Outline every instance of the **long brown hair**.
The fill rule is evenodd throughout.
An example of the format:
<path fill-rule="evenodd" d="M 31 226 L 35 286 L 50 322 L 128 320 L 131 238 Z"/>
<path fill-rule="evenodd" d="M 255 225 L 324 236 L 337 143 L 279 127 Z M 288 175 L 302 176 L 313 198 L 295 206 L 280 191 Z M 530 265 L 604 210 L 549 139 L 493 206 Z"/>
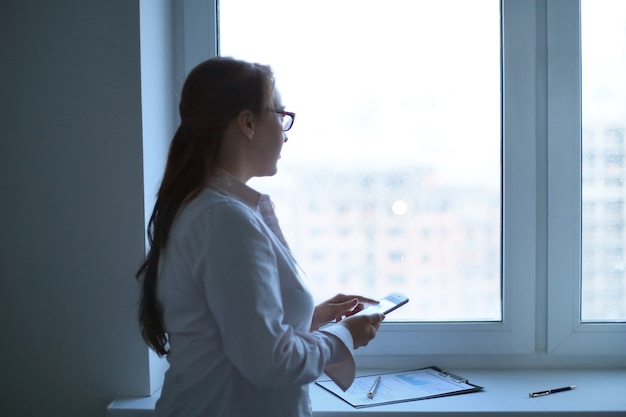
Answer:
<path fill-rule="evenodd" d="M 213 174 L 223 135 L 230 121 L 245 109 L 259 115 L 270 102 L 273 95 L 273 76 L 270 67 L 227 58 L 217 57 L 201 63 L 190 72 L 183 86 L 179 108 L 181 122 L 171 142 L 165 171 L 149 223 L 147 232 L 150 249 L 136 275 L 137 279 L 142 279 L 142 293 L 139 311 L 139 319 L 142 336 L 146 343 L 160 355 L 169 353 L 168 339 L 157 297 L 157 285 L 159 258 L 167 243 L 170 230 L 175 217 L 182 204 L 194 198 L 205 187 L 208 176 Z"/>

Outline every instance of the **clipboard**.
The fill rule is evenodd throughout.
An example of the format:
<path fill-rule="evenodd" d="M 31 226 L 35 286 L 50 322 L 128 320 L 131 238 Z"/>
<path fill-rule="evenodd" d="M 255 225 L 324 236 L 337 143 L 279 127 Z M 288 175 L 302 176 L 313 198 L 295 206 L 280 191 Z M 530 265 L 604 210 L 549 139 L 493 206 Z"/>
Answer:
<path fill-rule="evenodd" d="M 432 367 L 396 372 L 392 372 L 356 377 L 353 383 L 348 390 L 344 392 L 331 380 L 317 380 L 317 384 L 356 408 L 362 408 L 381 405 L 435 398 L 481 391 L 484 388 L 470 383 L 467 379 L 449 372 L 444 371 L 437 367 Z M 378 376 L 381 377 L 372 398 L 367 397 Z"/>

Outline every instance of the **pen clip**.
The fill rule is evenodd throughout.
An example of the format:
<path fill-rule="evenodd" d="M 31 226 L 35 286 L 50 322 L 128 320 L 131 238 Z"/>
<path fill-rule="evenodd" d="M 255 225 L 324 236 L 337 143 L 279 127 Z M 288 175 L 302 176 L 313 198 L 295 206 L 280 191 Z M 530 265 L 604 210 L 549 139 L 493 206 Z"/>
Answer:
<path fill-rule="evenodd" d="M 535 398 L 533 397 L 538 397 L 547 395 L 551 394 L 550 393 L 549 389 L 548 391 L 539 392 L 531 393 L 530 392 L 529 396 Z"/>

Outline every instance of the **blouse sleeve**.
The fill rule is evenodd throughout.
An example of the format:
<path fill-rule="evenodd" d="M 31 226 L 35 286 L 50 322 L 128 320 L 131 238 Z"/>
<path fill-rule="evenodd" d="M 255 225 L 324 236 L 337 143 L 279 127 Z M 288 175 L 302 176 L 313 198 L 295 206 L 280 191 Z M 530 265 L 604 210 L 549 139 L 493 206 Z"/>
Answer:
<path fill-rule="evenodd" d="M 284 322 L 276 255 L 269 237 L 265 234 L 259 219 L 244 207 L 234 203 L 221 203 L 204 212 L 197 220 L 192 234 L 202 247 L 193 269 L 193 273 L 205 294 L 208 306 L 220 329 L 225 355 L 245 378 L 257 386 L 280 386 L 310 383 L 321 375 L 326 365 L 334 363 L 342 369 L 352 369 L 351 378 L 341 377 L 350 384 L 355 372 L 351 336 L 340 330 L 321 332 L 298 332 Z"/>

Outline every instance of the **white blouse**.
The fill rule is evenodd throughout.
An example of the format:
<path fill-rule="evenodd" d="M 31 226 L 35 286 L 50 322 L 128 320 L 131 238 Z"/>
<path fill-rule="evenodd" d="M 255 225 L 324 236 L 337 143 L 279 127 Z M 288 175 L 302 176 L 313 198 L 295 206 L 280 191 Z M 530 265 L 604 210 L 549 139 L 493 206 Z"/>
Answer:
<path fill-rule="evenodd" d="M 166 356 L 170 365 L 156 409 L 156 417 L 229 417 L 248 416 L 295 417 L 312 415 L 307 386 L 325 371 L 345 390 L 354 379 L 353 339 L 345 326 L 331 325 L 320 331 L 310 331 L 314 305 L 311 295 L 304 287 L 296 265 L 282 235 L 269 198 L 256 192 L 225 172 L 221 172 L 206 189 L 180 210 L 171 229 L 166 249 L 162 252 L 158 281 L 157 294 L 170 344 L 170 353 Z"/>

